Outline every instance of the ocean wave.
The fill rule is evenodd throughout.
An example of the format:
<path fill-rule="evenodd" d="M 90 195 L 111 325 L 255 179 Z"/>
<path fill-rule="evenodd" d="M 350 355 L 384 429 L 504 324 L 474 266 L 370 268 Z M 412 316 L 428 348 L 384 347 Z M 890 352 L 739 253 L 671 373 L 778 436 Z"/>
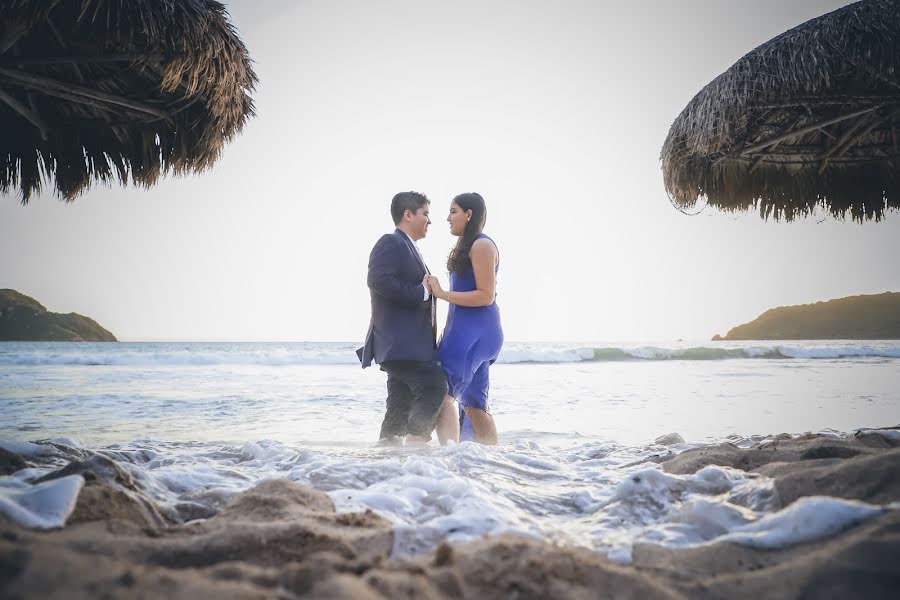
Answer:
<path fill-rule="evenodd" d="M 321 351 L 298 351 L 276 350 L 259 351 L 211 350 L 180 350 L 147 352 L 143 351 L 121 351 L 109 350 L 99 351 L 86 349 L 82 351 L 49 352 L 45 353 L 35 351 L 0 354 L 0 365 L 25 366 L 137 366 L 145 367 L 166 366 L 256 365 L 261 366 L 320 365 L 360 364 L 353 351 L 338 352 L 333 350 Z"/>
<path fill-rule="evenodd" d="M 248 344 L 204 344 L 196 346 L 159 347 L 153 344 L 93 345 L 53 345 L 45 349 L 33 345 L 25 349 L 7 348 L 0 351 L 0 365 L 19 366 L 184 366 L 245 365 L 268 366 L 321 365 L 359 365 L 352 344 L 307 344 L 276 346 Z M 640 361 L 713 361 L 739 359 L 767 359 L 771 360 L 816 359 L 900 358 L 900 345 L 847 343 L 832 345 L 766 345 L 733 347 L 711 346 L 677 347 L 643 346 L 555 346 L 535 344 L 507 344 L 497 361 L 502 364 Z"/>
<path fill-rule="evenodd" d="M 700 346 L 684 348 L 673 348 L 645 346 L 641 347 L 588 347 L 572 349 L 546 350 L 515 350 L 501 353 L 499 363 L 598 362 L 635 361 L 701 361 L 739 359 L 841 359 L 864 358 L 900 358 L 900 347 L 836 346 L 766 346 L 729 348 Z"/>

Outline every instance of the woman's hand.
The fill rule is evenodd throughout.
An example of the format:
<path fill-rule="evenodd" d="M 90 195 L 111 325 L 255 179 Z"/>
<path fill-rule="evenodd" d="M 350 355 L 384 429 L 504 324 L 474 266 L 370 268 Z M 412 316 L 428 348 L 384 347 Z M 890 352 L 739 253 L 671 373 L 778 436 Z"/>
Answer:
<path fill-rule="evenodd" d="M 443 299 L 445 293 L 441 286 L 440 282 L 437 277 L 429 274 L 426 278 L 427 280 L 427 287 L 436 298 Z"/>

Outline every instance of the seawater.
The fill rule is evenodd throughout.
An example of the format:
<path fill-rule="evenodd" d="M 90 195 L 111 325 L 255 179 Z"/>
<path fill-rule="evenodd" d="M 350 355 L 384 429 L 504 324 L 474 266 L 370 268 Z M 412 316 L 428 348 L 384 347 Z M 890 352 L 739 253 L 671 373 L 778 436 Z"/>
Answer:
<path fill-rule="evenodd" d="M 45 471 L 54 468 L 54 449 L 46 441 L 105 453 L 125 465 L 161 505 L 190 501 L 219 507 L 231 496 L 269 477 L 286 477 L 328 492 L 339 510 L 374 509 L 396 524 L 396 553 L 423 553 L 442 540 L 459 541 L 491 533 L 512 532 L 588 547 L 626 563 L 635 540 L 682 546 L 720 538 L 797 540 L 797 523 L 813 524 L 806 536 L 826 535 L 836 520 L 856 521 L 883 509 L 825 498 L 807 507 L 781 508 L 771 480 L 719 466 L 686 477 L 667 475 L 647 458 L 725 440 L 745 446 L 778 433 L 824 432 L 838 437 L 856 429 L 896 425 L 900 418 L 900 343 L 887 341 L 770 343 L 508 344 L 492 371 L 491 403 L 500 433 L 500 445 L 492 448 L 469 443 L 445 447 L 373 449 L 384 407 L 385 377 L 376 368 L 360 370 L 350 343 L 0 343 L 0 445 L 29 456 Z M 31 472 L 0 479 L 0 490 L 26 490 Z M 659 435 L 677 431 L 685 441 L 653 443 Z"/>

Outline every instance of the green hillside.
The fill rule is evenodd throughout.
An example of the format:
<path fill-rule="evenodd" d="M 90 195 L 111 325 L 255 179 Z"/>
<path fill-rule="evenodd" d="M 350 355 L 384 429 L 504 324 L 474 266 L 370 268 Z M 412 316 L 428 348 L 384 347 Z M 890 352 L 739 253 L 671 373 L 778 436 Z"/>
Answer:
<path fill-rule="evenodd" d="M 48 312 L 45 307 L 32 298 L 11 289 L 0 289 L 0 341 L 116 341 L 115 336 L 90 318 L 74 313 L 63 314 Z"/>
<path fill-rule="evenodd" d="M 712 340 L 776 340 L 799 339 L 900 339 L 900 293 L 888 292 L 883 294 L 846 297 L 812 304 L 782 307 L 770 309 L 753 321 L 733 328 L 725 337 L 715 336 Z"/>

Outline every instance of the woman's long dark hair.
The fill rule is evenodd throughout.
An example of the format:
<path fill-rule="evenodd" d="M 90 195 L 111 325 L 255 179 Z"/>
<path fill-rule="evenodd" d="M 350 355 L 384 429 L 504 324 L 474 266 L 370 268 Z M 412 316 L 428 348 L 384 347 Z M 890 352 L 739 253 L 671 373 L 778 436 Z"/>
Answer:
<path fill-rule="evenodd" d="M 449 272 L 455 272 L 459 275 L 466 274 L 472 267 L 470 255 L 471 246 L 483 230 L 486 220 L 486 207 L 484 199 L 480 194 L 472 192 L 458 195 L 452 200 L 464 211 L 472 210 L 472 217 L 466 224 L 463 235 L 459 236 L 457 243 L 450 253 L 447 260 L 447 267 Z"/>

